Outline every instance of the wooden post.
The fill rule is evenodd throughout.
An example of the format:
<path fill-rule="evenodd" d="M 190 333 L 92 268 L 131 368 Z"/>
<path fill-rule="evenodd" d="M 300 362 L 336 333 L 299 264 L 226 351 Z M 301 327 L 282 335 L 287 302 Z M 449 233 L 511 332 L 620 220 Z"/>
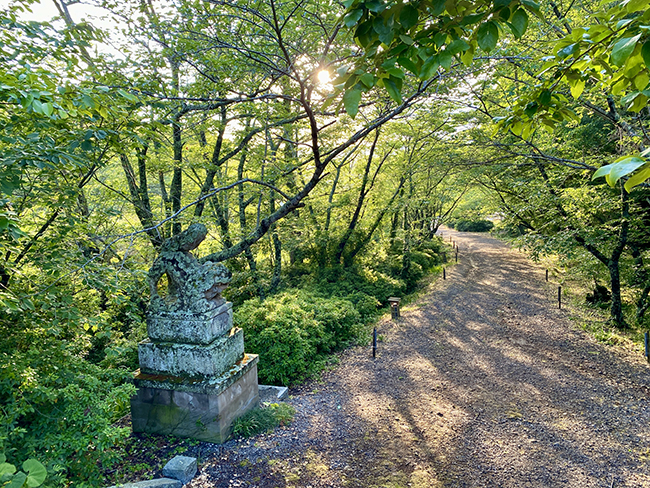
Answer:
<path fill-rule="evenodd" d="M 560 286 L 558 286 L 558 308 L 561 309 L 561 293 L 562 287 Z"/>
<path fill-rule="evenodd" d="M 455 260 L 457 264 L 458 261 L 458 250 L 456 250 Z"/>
<path fill-rule="evenodd" d="M 548 282 L 549 274 L 549 272 L 547 268 L 546 270 L 546 282 Z"/>
<path fill-rule="evenodd" d="M 644 335 L 645 353 L 647 361 L 650 362 L 650 342 L 649 333 L 645 331 Z"/>
<path fill-rule="evenodd" d="M 377 346 L 377 331 L 376 326 L 373 331 L 373 358 L 377 357 L 376 356 Z"/>
<path fill-rule="evenodd" d="M 443 280 L 446 280 L 446 270 L 443 266 Z"/>

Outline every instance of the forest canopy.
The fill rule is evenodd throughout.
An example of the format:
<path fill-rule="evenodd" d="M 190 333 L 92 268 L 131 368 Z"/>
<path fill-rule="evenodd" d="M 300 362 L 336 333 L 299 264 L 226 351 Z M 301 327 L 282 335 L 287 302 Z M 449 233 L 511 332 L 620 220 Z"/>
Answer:
<path fill-rule="evenodd" d="M 31 21 L 40 3 L 21 0 L 0 10 L 0 337 L 0 449 L 14 465 L 36 454 L 60 482 L 99 480 L 98 470 L 120 459 L 119 444 L 129 432 L 114 422 L 126 413 L 133 388 L 127 379 L 137 366 L 137 342 L 145 337 L 146 273 L 164 240 L 199 221 L 209 229 L 200 257 L 223 263 L 234 272 L 227 297 L 237 305 L 236 321 L 260 359 L 260 379 L 288 385 L 309 377 L 326 364 L 330 353 L 359 340 L 388 297 L 412 292 L 421 278 L 442 263 L 443 247 L 436 235 L 440 225 L 496 219 L 499 232 L 526 247 L 535 256 L 554 255 L 574 273 L 607 288 L 611 321 L 616 327 L 647 326 L 649 225 L 647 128 L 650 73 L 650 1 L 637 0 L 619 2 L 504 0 L 457 1 L 205 0 L 52 1 L 56 14 L 50 21 Z"/>

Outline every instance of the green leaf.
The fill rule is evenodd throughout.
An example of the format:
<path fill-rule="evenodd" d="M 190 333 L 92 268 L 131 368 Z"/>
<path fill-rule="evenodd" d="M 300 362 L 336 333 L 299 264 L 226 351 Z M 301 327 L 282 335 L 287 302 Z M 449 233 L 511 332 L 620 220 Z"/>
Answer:
<path fill-rule="evenodd" d="M 605 176 L 609 174 L 613 166 L 612 164 L 607 164 L 609 165 L 605 165 L 600 168 L 594 173 L 592 177 L 592 181 L 600 177 L 601 177 Z"/>
<path fill-rule="evenodd" d="M 646 163 L 646 160 L 636 156 L 626 156 L 618 160 L 612 165 L 612 169 L 609 173 L 609 183 L 613 188 L 619 179 L 632 173 L 638 169 Z"/>
<path fill-rule="evenodd" d="M 441 48 L 445 43 L 447 40 L 447 33 L 445 32 L 438 32 L 434 37 L 433 39 L 435 44 L 437 48 Z"/>
<path fill-rule="evenodd" d="M 636 91 L 631 93 L 630 93 L 625 96 L 621 98 L 621 103 L 627 107 L 628 106 L 633 103 L 636 98 L 640 95 L 640 92 Z"/>
<path fill-rule="evenodd" d="M 530 118 L 532 118 L 537 111 L 539 107 L 538 103 L 533 101 L 534 102 L 529 102 L 526 106 L 524 110 L 524 113 Z"/>
<path fill-rule="evenodd" d="M 398 68 L 394 67 L 386 70 L 388 74 L 397 78 L 403 79 L 405 75 L 403 71 Z"/>
<path fill-rule="evenodd" d="M 42 114 L 44 113 L 43 104 L 38 100 L 33 100 L 32 105 L 34 112 Z"/>
<path fill-rule="evenodd" d="M 382 12 L 386 7 L 384 3 L 379 0 L 370 0 L 365 2 L 365 7 L 372 12 L 377 13 L 378 13 Z"/>
<path fill-rule="evenodd" d="M 440 65 L 438 56 L 434 55 L 429 58 L 422 66 L 419 76 L 420 80 L 427 80 L 433 77 L 437 70 Z"/>
<path fill-rule="evenodd" d="M 138 101 L 137 97 L 132 94 L 129 93 L 122 89 L 118 89 L 117 92 L 123 97 L 127 100 L 134 103 Z"/>
<path fill-rule="evenodd" d="M 383 17 L 379 16 L 374 18 L 372 25 L 375 32 L 380 35 L 385 35 L 392 34 L 392 30 L 389 26 L 384 23 Z"/>
<path fill-rule="evenodd" d="M 364 73 L 360 78 L 361 83 L 367 87 L 368 88 L 372 88 L 374 85 L 374 76 L 370 73 Z"/>
<path fill-rule="evenodd" d="M 584 90 L 585 86 L 585 82 L 582 80 L 577 80 L 570 88 L 572 95 L 574 99 L 578 99 Z"/>
<path fill-rule="evenodd" d="M 472 64 L 474 55 L 474 48 L 470 46 L 470 48 L 461 55 L 461 60 L 465 66 L 469 66 Z"/>
<path fill-rule="evenodd" d="M 451 66 L 452 58 L 452 54 L 446 51 L 446 50 L 439 53 L 439 62 L 441 66 L 447 70 L 449 70 Z"/>
<path fill-rule="evenodd" d="M 5 462 L 1 462 L 3 463 L 0 463 L 0 477 L 4 476 L 6 474 L 13 475 L 16 471 L 16 469 L 14 465 Z M 9 222 L 6 218 L 7 223 Z M 5 459 L 6 461 L 6 456 Z"/>
<path fill-rule="evenodd" d="M 419 16 L 417 9 L 411 5 L 406 4 L 400 13 L 399 22 L 406 31 L 417 24 Z"/>
<path fill-rule="evenodd" d="M 626 8 L 627 12 L 630 13 L 647 10 L 650 4 L 649 0 L 631 0 L 627 3 Z"/>
<path fill-rule="evenodd" d="M 399 37 L 404 43 L 410 46 L 411 45 L 415 42 L 413 40 L 410 36 L 402 34 Z"/>
<path fill-rule="evenodd" d="M 345 92 L 343 98 L 343 103 L 346 111 L 351 117 L 355 118 L 358 112 L 358 108 L 361 98 L 361 91 L 357 89 L 350 89 Z"/>
<path fill-rule="evenodd" d="M 34 459 L 27 459 L 22 465 L 23 470 L 28 474 L 27 479 L 27 485 L 31 488 L 35 488 L 41 485 L 45 480 L 47 476 L 47 471 L 45 467 L 38 461 Z"/>
<path fill-rule="evenodd" d="M 629 106 L 628 110 L 632 112 L 637 113 L 647 106 L 648 99 L 647 96 L 642 93 L 634 99 L 634 103 Z"/>
<path fill-rule="evenodd" d="M 528 16 L 523 8 L 518 8 L 513 15 L 511 21 L 510 26 L 513 33 L 516 38 L 521 38 L 524 34 L 527 28 L 528 24 Z"/>
<path fill-rule="evenodd" d="M 646 68 L 650 69 L 650 39 L 643 44 L 641 51 L 642 57 L 643 57 Z"/>
<path fill-rule="evenodd" d="M 495 22 L 489 21 L 484 23 L 478 28 L 477 37 L 478 44 L 481 49 L 487 52 L 492 51 L 496 46 L 498 39 L 498 28 Z"/>
<path fill-rule="evenodd" d="M 540 104 L 544 106 L 548 106 L 550 103 L 552 98 L 552 94 L 550 90 L 546 89 L 541 92 L 539 97 L 538 100 Z"/>
<path fill-rule="evenodd" d="M 469 50 L 470 46 L 467 42 L 462 39 L 456 39 L 446 47 L 445 51 L 452 55 Z"/>
<path fill-rule="evenodd" d="M 27 479 L 27 475 L 26 474 L 22 472 L 18 472 L 18 473 L 14 475 L 10 482 L 6 485 L 5 484 L 4 488 L 22 488 L 24 485 Z"/>
<path fill-rule="evenodd" d="M 538 14 L 540 11 L 540 7 L 538 3 L 533 0 L 522 0 L 522 4 L 528 9 L 533 12 Z"/>
<path fill-rule="evenodd" d="M 625 189 L 629 192 L 634 187 L 646 181 L 650 176 L 650 165 L 646 164 L 631 176 L 628 179 L 624 185 Z"/>
<path fill-rule="evenodd" d="M 627 59 L 632 53 L 637 43 L 641 36 L 641 34 L 636 35 L 636 36 L 628 38 L 623 38 L 617 41 L 614 45 L 610 56 L 610 60 L 612 64 L 619 67 L 623 65 Z"/>
<path fill-rule="evenodd" d="M 383 84 L 390 96 L 396 103 L 401 104 L 402 102 L 401 92 L 397 84 L 396 78 L 390 77 L 390 78 L 382 80 Z"/>
<path fill-rule="evenodd" d="M 436 16 L 440 15 L 445 9 L 446 7 L 446 0 L 432 0 L 431 3 L 431 15 Z"/>
<path fill-rule="evenodd" d="M 348 13 L 344 18 L 344 23 L 346 27 L 350 28 L 357 24 L 357 23 L 361 18 L 363 15 L 363 9 L 357 9 Z"/>
<path fill-rule="evenodd" d="M 566 58 L 574 54 L 579 51 L 579 43 L 574 43 L 565 47 L 557 52 L 557 58 L 558 56 L 561 60 L 562 59 Z"/>
<path fill-rule="evenodd" d="M 463 26 L 472 25 L 476 24 L 482 20 L 488 14 L 484 13 L 479 13 L 477 14 L 473 14 L 465 16 L 460 22 L 460 25 Z"/>
<path fill-rule="evenodd" d="M 418 74 L 418 69 L 416 64 L 410 59 L 405 57 L 399 57 L 397 61 L 399 65 L 408 70 L 414 74 Z"/>

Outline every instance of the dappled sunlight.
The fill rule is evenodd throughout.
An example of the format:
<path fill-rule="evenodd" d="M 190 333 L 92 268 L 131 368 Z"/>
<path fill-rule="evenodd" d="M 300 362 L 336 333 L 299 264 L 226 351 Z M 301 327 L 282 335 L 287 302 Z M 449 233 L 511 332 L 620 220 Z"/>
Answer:
<path fill-rule="evenodd" d="M 302 437 L 289 431 L 307 454 L 289 455 L 269 469 L 288 486 L 295 485 L 302 475 L 317 476 L 323 486 L 378 487 L 466 487 L 541 488 L 561 486 L 584 488 L 620 486 L 650 488 L 650 481 L 644 469 L 650 456 L 650 408 L 647 401 L 650 388 L 645 364 L 598 343 L 571 327 L 563 311 L 554 309 L 541 273 L 518 253 L 506 252 L 506 245 L 485 236 L 459 235 L 455 238 L 465 250 L 458 265 L 448 270 L 447 279 L 436 282 L 417 307 L 403 308 L 400 321 L 382 320 L 377 326 L 382 338 L 375 359 L 367 346 L 344 351 L 337 366 L 320 380 L 307 385 L 292 399 Z"/>

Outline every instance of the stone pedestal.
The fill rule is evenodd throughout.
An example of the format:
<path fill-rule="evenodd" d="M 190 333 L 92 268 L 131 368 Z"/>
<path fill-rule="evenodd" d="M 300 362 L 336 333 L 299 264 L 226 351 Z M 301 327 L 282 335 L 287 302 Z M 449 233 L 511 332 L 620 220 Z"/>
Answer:
<path fill-rule="evenodd" d="M 232 328 L 232 304 L 224 303 L 211 313 L 199 314 L 164 314 L 147 317 L 149 339 L 140 343 L 138 348 L 140 368 L 135 375 L 134 382 L 138 389 L 137 393 L 131 400 L 131 407 L 133 431 L 187 437 L 204 441 L 219 443 L 225 442 L 230 434 L 233 420 L 259 405 L 259 396 L 257 378 L 257 355 L 245 355 L 242 329 Z"/>

